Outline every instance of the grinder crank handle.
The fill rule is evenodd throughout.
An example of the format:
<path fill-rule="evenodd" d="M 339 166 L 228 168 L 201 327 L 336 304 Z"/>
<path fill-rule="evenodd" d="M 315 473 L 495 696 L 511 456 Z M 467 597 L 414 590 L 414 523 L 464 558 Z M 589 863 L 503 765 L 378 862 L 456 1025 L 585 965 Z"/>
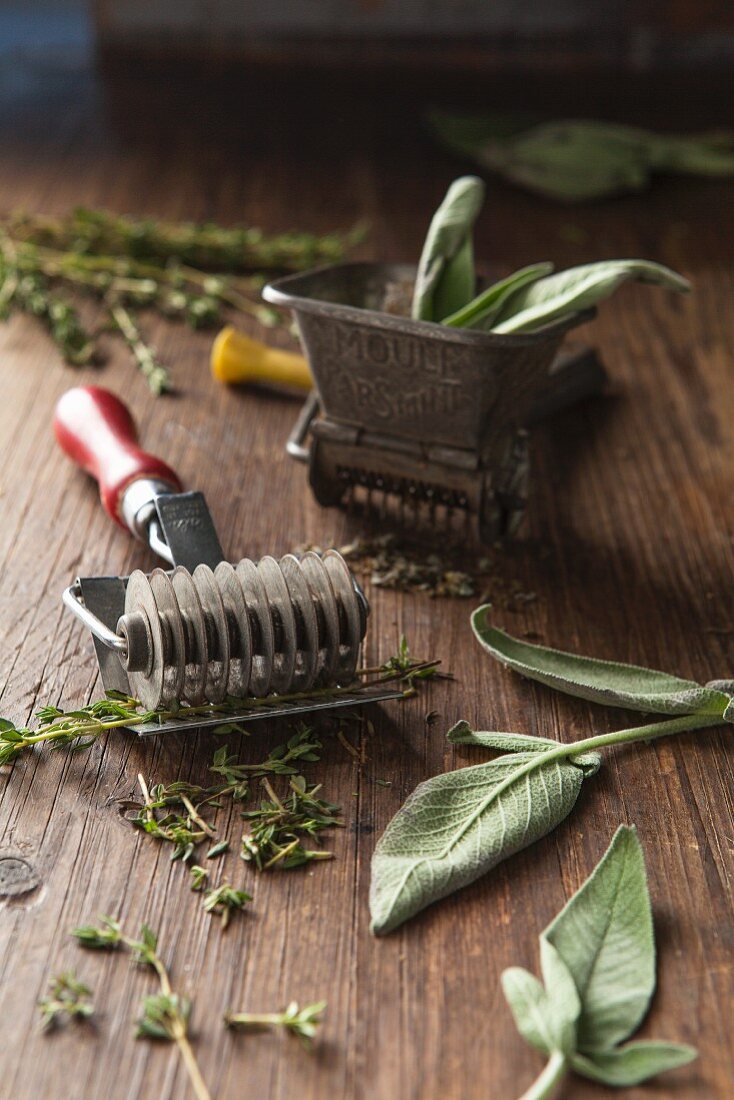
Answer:
<path fill-rule="evenodd" d="M 57 441 L 68 457 L 98 482 L 101 501 L 106 512 L 114 521 L 144 541 L 151 541 L 149 527 L 155 516 L 155 500 L 160 494 L 181 493 L 182 486 L 177 474 L 162 460 L 139 447 L 136 425 L 125 403 L 109 390 L 94 386 L 83 386 L 68 390 L 58 401 L 52 423 Z"/>

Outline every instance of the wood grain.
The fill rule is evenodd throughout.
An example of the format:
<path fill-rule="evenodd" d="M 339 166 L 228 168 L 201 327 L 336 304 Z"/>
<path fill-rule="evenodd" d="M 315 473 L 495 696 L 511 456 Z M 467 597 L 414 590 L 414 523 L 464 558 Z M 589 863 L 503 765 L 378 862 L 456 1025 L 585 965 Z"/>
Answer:
<path fill-rule="evenodd" d="M 441 657 L 457 679 L 429 687 L 420 699 L 371 713 L 374 730 L 346 728 L 368 756 L 363 767 L 332 737 L 316 771 L 327 796 L 343 805 L 346 824 L 333 838 L 336 861 L 307 872 L 257 877 L 252 908 L 223 935 L 189 892 L 184 869 L 123 821 L 115 800 L 131 795 L 139 770 L 152 780 L 204 779 L 216 741 L 211 735 L 144 741 L 113 735 L 81 755 L 37 753 L 2 771 L 0 853 L 17 852 L 34 866 L 41 885 L 0 908 L 3 1095 L 22 1100 L 59 1092 L 70 1100 L 171 1100 L 189 1093 L 173 1050 L 132 1039 L 131 1021 L 153 980 L 119 958 L 83 953 L 68 939 L 68 928 L 101 912 L 118 914 L 132 931 L 145 919 L 158 930 L 176 984 L 194 997 L 193 1042 L 215 1097 L 484 1100 L 517 1096 L 541 1068 L 517 1034 L 501 994 L 498 975 L 510 963 L 537 968 L 537 934 L 589 872 L 621 821 L 637 823 L 646 853 L 659 947 L 659 990 L 644 1033 L 695 1043 L 702 1058 L 653 1087 L 624 1095 L 723 1100 L 732 1094 L 732 738 L 718 730 L 611 753 L 569 820 L 551 836 L 382 941 L 369 937 L 366 898 L 374 840 L 412 788 L 426 776 L 480 759 L 471 749 L 447 747 L 443 733 L 456 719 L 551 736 L 579 737 L 619 725 L 621 716 L 554 695 L 489 663 L 469 637 L 470 601 L 438 601 L 375 589 L 366 660 L 385 660 L 404 631 L 417 655 Z M 560 266 L 608 256 L 642 255 L 671 264 L 693 279 L 696 293 L 685 301 L 641 288 L 623 289 L 586 331 L 603 352 L 614 391 L 534 431 L 534 489 L 527 524 L 497 569 L 539 598 L 497 618 L 508 630 L 595 655 L 644 663 L 703 680 L 731 675 L 734 652 L 733 470 L 734 218 L 730 185 L 663 179 L 646 195 L 566 211 L 492 183 L 477 253 L 507 270 L 551 256 Z M 438 91 L 369 84 L 303 86 L 300 78 L 222 80 L 160 70 L 96 77 L 91 70 L 29 64 L 5 87 L 1 127 L 0 207 L 62 212 L 80 202 L 140 213 L 253 221 L 268 229 L 326 229 L 366 217 L 373 228 L 363 255 L 392 261 L 416 256 L 427 219 L 458 167 L 420 135 L 419 110 Z M 24 722 L 40 702 L 80 703 L 99 694 L 91 644 L 60 606 L 60 592 L 73 576 L 153 567 L 153 556 L 112 527 L 98 506 L 94 486 L 58 457 L 50 432 L 51 409 L 65 387 L 94 379 L 122 393 L 135 410 L 144 440 L 207 495 L 224 545 L 232 556 L 281 553 L 305 541 L 340 543 L 359 529 L 337 512 L 319 510 L 282 447 L 298 406 L 287 398 L 214 386 L 206 367 L 210 336 L 149 321 L 149 331 L 173 371 L 179 394 L 154 401 L 117 345 L 100 371 L 66 369 L 35 324 L 16 318 L 0 330 L 0 711 Z M 224 1032 L 224 1009 L 271 1010 L 291 999 L 329 1001 L 322 1042 L 312 1057 L 279 1036 L 245 1037 Z M 51 975 L 70 966 L 95 988 L 99 1025 L 39 1036 L 35 1004 Z M 585 110 L 645 122 L 666 119 L 666 92 L 589 82 Z M 539 103 L 548 113 L 570 110 L 574 89 L 504 81 L 482 85 L 482 102 Z M 692 89 L 678 96 L 681 126 L 731 122 Z M 254 761 L 285 731 L 257 728 L 240 750 Z M 602 1100 L 607 1091 L 573 1081 L 564 1095 Z M 254 878 L 230 856 L 237 883 Z M 223 822 L 236 846 L 241 823 Z"/>

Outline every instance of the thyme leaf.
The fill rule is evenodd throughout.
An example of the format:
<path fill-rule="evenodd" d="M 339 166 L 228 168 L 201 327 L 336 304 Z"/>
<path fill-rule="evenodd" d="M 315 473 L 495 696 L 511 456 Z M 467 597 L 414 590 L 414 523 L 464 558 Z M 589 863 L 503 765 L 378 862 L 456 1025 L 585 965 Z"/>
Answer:
<path fill-rule="evenodd" d="M 202 906 L 207 913 L 220 915 L 222 929 L 227 929 L 232 912 L 243 909 L 246 903 L 252 900 L 252 896 L 244 890 L 237 890 L 226 880 L 217 887 L 206 892 Z"/>
<path fill-rule="evenodd" d="M 91 999 L 92 991 L 76 977 L 73 971 L 66 971 L 51 978 L 49 982 L 49 993 L 38 1001 L 38 1007 L 44 1029 L 48 1030 L 57 1026 L 67 1019 L 86 1020 L 94 1014 L 94 1006 Z"/>

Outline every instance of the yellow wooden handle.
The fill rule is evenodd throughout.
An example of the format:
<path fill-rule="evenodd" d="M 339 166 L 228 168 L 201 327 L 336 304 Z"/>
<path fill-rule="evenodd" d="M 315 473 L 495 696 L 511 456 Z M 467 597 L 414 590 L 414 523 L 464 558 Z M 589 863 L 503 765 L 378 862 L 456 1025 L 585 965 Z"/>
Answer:
<path fill-rule="evenodd" d="M 307 362 L 303 356 L 268 346 L 248 337 L 230 326 L 226 326 L 218 335 L 213 344 L 211 354 L 211 370 L 214 377 L 221 382 L 231 383 L 250 382 L 283 385 L 308 391 L 312 388 L 313 382 Z"/>

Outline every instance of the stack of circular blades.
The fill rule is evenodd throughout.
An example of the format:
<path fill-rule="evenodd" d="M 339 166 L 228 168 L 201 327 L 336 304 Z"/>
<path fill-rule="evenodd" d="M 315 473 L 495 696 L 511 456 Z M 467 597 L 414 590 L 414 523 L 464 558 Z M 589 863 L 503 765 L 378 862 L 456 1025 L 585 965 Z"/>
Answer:
<path fill-rule="evenodd" d="M 150 710 L 180 701 L 193 705 L 221 702 L 226 697 L 304 694 L 315 687 L 350 683 L 354 677 L 360 646 L 366 630 L 366 603 L 342 556 L 329 550 L 322 556 L 309 552 L 302 556 L 266 557 L 255 563 L 245 558 L 235 566 L 222 561 L 214 571 L 201 564 L 192 573 L 179 566 L 169 574 L 158 568 L 149 576 L 136 570 L 127 581 L 125 612 L 116 630 L 126 643 L 125 665 L 132 693 Z"/>

